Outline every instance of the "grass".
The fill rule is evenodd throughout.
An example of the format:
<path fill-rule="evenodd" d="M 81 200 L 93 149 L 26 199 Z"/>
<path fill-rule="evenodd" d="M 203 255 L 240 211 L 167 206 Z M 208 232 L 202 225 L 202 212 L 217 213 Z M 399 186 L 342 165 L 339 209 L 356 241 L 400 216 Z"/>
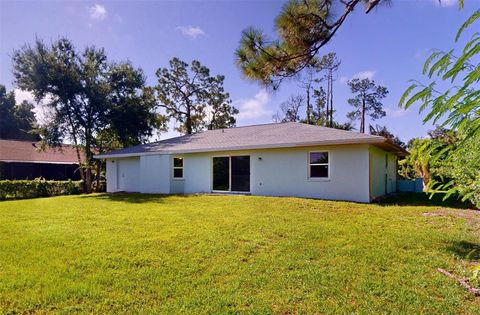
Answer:
<path fill-rule="evenodd" d="M 467 271 L 461 260 L 470 247 L 479 246 L 480 232 L 477 225 L 467 217 L 458 217 L 453 213 L 466 210 L 442 209 L 444 215 L 433 215 L 440 207 L 423 202 L 412 205 L 391 203 L 372 205 L 290 198 L 277 198 L 246 196 L 163 196 L 141 195 L 90 195 L 0 202 L 0 313 L 263 313 L 267 314 L 318 313 L 325 314 L 342 313 L 479 314 L 480 299 L 470 295 L 462 288 L 435 270 L 439 267 L 461 274 Z"/>

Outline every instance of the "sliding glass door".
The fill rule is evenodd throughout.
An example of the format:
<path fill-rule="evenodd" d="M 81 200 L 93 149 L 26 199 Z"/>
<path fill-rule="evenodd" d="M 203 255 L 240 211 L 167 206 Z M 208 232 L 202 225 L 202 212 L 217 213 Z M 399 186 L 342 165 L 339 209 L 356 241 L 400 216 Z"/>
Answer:
<path fill-rule="evenodd" d="M 213 157 L 213 190 L 218 191 L 229 191 L 230 183 L 230 157 Z"/>
<path fill-rule="evenodd" d="M 250 156 L 232 156 L 230 157 L 213 157 L 213 191 L 219 191 L 248 192 L 250 191 Z"/>

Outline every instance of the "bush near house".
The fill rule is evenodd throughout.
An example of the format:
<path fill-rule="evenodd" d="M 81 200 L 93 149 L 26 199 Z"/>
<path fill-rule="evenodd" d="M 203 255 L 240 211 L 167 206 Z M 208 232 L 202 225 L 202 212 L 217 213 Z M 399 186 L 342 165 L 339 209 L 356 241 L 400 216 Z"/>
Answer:
<path fill-rule="evenodd" d="M 0 181 L 0 200 L 11 199 L 24 199 L 42 197 L 46 197 L 62 195 L 72 195 L 81 193 L 81 181 L 49 181 L 41 179 L 37 179 L 33 180 L 4 180 Z"/>

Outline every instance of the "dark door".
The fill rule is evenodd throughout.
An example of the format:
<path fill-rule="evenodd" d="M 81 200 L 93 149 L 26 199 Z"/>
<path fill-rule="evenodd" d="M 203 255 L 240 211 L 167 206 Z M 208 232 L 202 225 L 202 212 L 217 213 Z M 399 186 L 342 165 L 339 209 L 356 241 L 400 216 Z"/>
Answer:
<path fill-rule="evenodd" d="M 213 190 L 220 191 L 229 191 L 230 171 L 230 157 L 213 157 Z"/>
<path fill-rule="evenodd" d="M 250 156 L 231 156 L 231 191 L 238 192 L 250 192 Z"/>

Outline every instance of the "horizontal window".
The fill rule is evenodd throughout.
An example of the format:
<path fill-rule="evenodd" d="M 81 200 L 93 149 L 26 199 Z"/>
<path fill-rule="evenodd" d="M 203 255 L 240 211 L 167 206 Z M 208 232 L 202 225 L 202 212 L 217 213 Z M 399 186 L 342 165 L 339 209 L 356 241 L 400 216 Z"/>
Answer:
<path fill-rule="evenodd" d="M 328 178 L 329 176 L 329 156 L 328 152 L 310 152 L 309 155 L 309 178 Z"/>
<path fill-rule="evenodd" d="M 183 158 L 179 157 L 174 157 L 173 160 L 173 178 L 176 179 L 183 179 Z"/>

